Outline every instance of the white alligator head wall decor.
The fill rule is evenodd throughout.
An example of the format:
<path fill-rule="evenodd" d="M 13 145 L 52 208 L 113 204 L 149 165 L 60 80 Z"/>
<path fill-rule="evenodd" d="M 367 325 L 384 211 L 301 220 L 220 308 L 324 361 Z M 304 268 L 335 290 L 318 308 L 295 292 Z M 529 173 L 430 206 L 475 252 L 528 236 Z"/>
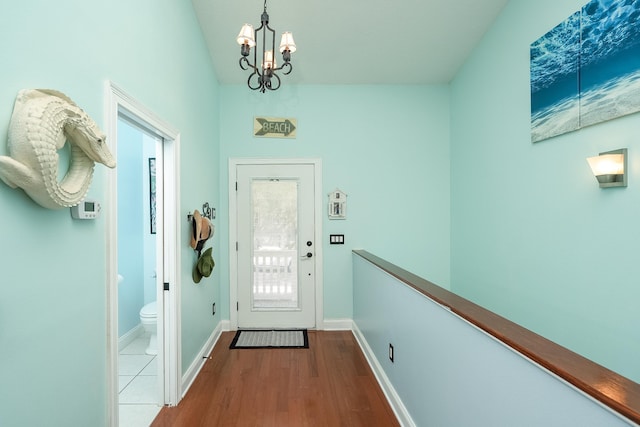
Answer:
<path fill-rule="evenodd" d="M 105 136 L 94 121 L 67 96 L 57 91 L 42 89 L 26 89 L 20 91 L 16 99 L 8 133 L 8 146 L 10 157 L 0 155 L 0 179 L 13 188 L 20 187 L 37 203 L 46 208 L 53 209 L 75 206 L 85 197 L 92 179 L 95 161 L 114 169 L 116 163 L 105 142 Z M 68 140 L 70 144 L 70 162 L 68 170 L 62 180 L 58 182 L 59 151 Z"/>

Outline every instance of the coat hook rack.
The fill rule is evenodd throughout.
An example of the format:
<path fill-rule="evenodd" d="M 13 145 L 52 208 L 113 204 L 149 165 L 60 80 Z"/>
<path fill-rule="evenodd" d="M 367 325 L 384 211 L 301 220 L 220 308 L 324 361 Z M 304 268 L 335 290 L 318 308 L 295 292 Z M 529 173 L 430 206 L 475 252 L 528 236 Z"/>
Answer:
<path fill-rule="evenodd" d="M 216 208 L 211 208 L 208 202 L 207 202 L 203 204 L 202 209 L 201 215 L 204 217 L 208 218 L 210 220 L 215 220 L 216 218 Z M 188 222 L 191 222 L 193 218 L 193 215 L 190 211 L 187 215 L 187 218 Z"/>

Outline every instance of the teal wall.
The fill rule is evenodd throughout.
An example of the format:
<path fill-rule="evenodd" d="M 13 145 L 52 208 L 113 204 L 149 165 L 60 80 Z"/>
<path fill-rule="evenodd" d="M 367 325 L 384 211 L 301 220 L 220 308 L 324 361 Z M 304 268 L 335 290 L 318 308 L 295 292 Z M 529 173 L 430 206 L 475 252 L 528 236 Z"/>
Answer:
<path fill-rule="evenodd" d="M 157 151 L 159 142 L 157 137 L 152 137 L 147 134 L 142 134 L 143 145 L 142 154 L 142 162 L 139 166 L 142 172 L 143 189 L 140 203 L 142 206 L 142 216 L 140 219 L 140 231 L 143 237 L 143 279 L 142 284 L 144 291 L 144 305 L 157 300 L 158 287 L 157 274 L 158 270 L 156 257 L 158 248 L 157 239 L 158 234 L 151 234 L 151 215 L 150 192 L 149 159 L 158 157 Z"/>
<path fill-rule="evenodd" d="M 640 383 L 640 365 L 636 362 L 640 349 L 640 315 L 637 306 L 640 296 L 638 255 L 640 238 L 640 206 L 638 194 L 640 183 L 640 115 L 636 114 L 534 144 L 530 143 L 529 94 L 529 45 L 582 6 L 583 0 L 511 0 L 465 64 L 451 85 L 451 246 L 451 276 L 452 290 Z M 629 149 L 629 188 L 600 189 L 585 159 L 600 152 L 624 147 Z"/>
<path fill-rule="evenodd" d="M 151 234 L 150 219 L 149 158 L 155 158 L 157 141 L 124 120 L 118 120 L 117 174 L 118 188 L 118 273 L 122 275 L 123 281 L 118 284 L 118 337 L 122 336 L 140 324 L 139 310 L 146 304 L 157 300 L 156 277 L 156 234 Z"/>
<path fill-rule="evenodd" d="M 323 162 L 323 198 L 337 186 L 348 194 L 348 218 L 344 221 L 323 220 L 325 319 L 353 317 L 351 248 L 363 248 L 506 316 L 639 382 L 640 370 L 633 358 L 640 350 L 638 322 L 635 256 L 640 227 L 633 219 L 640 209 L 633 192 L 640 181 L 640 122 L 637 114 L 536 144 L 529 143 L 529 44 L 583 5 L 581 0 L 512 0 L 449 86 L 297 86 L 284 84 L 280 91 L 264 95 L 250 91 L 243 85 L 218 86 L 191 4 L 180 0 L 99 2 L 27 0 L 13 3 L 0 19 L 5 37 L 0 40 L 5 65 L 0 69 L 0 135 L 6 135 L 15 96 L 20 88 L 55 88 L 70 96 L 104 127 L 104 81 L 111 80 L 180 131 L 180 278 L 183 372 L 194 362 L 219 320 L 229 318 L 228 213 L 228 159 L 246 157 L 321 158 Z M 0 425 L 106 425 L 106 252 L 105 221 L 72 221 L 67 209 L 53 211 L 40 208 L 22 192 L 0 184 L 0 288 L 0 406 Z M 217 208 L 216 233 L 210 242 L 217 264 L 212 276 L 195 285 L 190 278 L 196 256 L 190 248 L 186 215 L 206 202 Z M 584 158 L 619 146 L 630 148 L 629 188 L 600 191 Z M 299 131 L 296 140 L 252 138 L 252 118 L 260 115 L 298 118 Z M 105 203 L 107 175 L 113 172 L 98 164 L 89 196 Z M 345 233 L 345 246 L 328 246 L 330 233 Z M 215 317 L 211 317 L 211 302 L 221 307 Z M 0 139 L 0 155 L 7 155 L 6 143 Z"/>
<path fill-rule="evenodd" d="M 245 85 L 221 86 L 221 153 L 220 157 L 221 185 L 221 213 L 228 213 L 228 159 L 252 157 L 295 158 L 321 158 L 323 163 L 323 187 L 324 311 L 325 319 L 352 318 L 351 249 L 365 248 L 445 287 L 449 285 L 449 90 L 446 86 L 288 86 L 285 82 L 278 92 L 263 94 L 250 91 Z M 290 117 L 298 119 L 297 138 L 292 140 L 252 137 L 254 116 Z M 330 221 L 327 217 L 328 194 L 337 187 L 347 193 L 347 219 Z M 228 317 L 228 263 L 221 265 L 222 299 L 225 311 L 223 315 Z M 330 233 L 345 234 L 345 245 L 328 245 Z M 228 243 L 228 219 L 224 214 L 221 219 L 222 238 Z"/>
<path fill-rule="evenodd" d="M 0 38 L 3 65 L 0 69 L 0 155 L 7 155 L 6 135 L 16 93 L 23 88 L 54 88 L 66 93 L 104 128 L 104 83 L 110 79 L 181 132 L 181 190 L 180 211 L 186 225 L 186 214 L 206 201 L 218 205 L 218 86 L 191 4 L 182 0 L 89 2 L 78 0 L 25 0 L 11 3 L 0 16 L 4 37 Z M 102 426 L 107 424 L 106 361 L 106 243 L 104 217 L 94 221 L 73 221 L 68 209 L 46 210 L 37 205 L 22 192 L 0 183 L 0 289 L 0 425 L 9 427 L 31 425 L 68 426 Z M 188 365 L 194 360 L 219 320 L 211 316 L 211 302 L 218 297 L 218 274 L 196 286 L 191 281 L 192 256 L 186 226 L 180 233 L 181 264 L 179 270 L 182 310 L 183 365 Z M 89 196 L 105 203 L 107 175 L 114 172 L 98 164 Z"/>
<path fill-rule="evenodd" d="M 143 229 L 143 207 L 142 203 L 143 195 L 143 142 L 142 133 L 122 120 L 118 120 L 118 127 L 117 173 L 118 189 L 118 273 L 122 275 L 123 281 L 118 284 L 118 337 L 122 336 L 140 324 L 139 312 L 144 303 L 144 267 L 143 258 L 144 252 Z"/>

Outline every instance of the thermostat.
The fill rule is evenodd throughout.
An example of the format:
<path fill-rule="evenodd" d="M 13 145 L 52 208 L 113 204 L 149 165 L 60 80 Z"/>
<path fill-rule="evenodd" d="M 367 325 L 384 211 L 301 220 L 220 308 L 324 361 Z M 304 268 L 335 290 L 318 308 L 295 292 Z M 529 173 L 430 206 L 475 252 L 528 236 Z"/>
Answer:
<path fill-rule="evenodd" d="M 101 209 L 101 205 L 97 202 L 93 200 L 84 200 L 77 205 L 70 208 L 71 210 L 71 214 L 74 219 L 96 219 L 99 215 Z"/>

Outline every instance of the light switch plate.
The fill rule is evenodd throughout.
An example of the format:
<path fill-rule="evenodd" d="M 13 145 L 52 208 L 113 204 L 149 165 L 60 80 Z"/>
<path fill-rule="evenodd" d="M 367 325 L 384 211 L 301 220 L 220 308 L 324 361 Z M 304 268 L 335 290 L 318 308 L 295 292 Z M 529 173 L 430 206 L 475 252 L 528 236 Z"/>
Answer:
<path fill-rule="evenodd" d="M 330 244 L 344 244 L 344 234 L 331 234 L 330 237 Z"/>

